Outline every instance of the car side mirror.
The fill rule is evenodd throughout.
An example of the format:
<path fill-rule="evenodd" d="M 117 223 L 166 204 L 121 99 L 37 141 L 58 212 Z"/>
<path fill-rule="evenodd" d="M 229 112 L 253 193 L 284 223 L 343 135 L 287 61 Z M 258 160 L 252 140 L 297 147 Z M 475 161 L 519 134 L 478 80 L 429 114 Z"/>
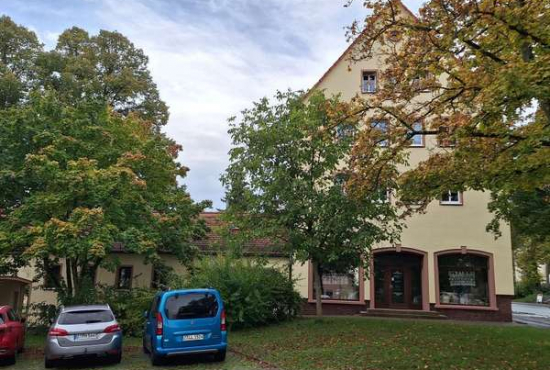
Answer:
<path fill-rule="evenodd" d="M 146 309 L 143 314 L 143 317 L 146 318 L 148 317 L 149 313 Z"/>

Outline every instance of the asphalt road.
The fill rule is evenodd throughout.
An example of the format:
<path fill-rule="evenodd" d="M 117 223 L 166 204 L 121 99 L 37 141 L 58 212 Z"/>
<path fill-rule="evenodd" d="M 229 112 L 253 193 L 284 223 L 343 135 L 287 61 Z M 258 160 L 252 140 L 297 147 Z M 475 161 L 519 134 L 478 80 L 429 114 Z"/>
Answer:
<path fill-rule="evenodd" d="M 517 303 L 512 303 L 513 318 L 514 322 L 525 324 L 537 327 L 546 328 L 550 328 L 550 305 L 543 304 L 525 303 Z"/>

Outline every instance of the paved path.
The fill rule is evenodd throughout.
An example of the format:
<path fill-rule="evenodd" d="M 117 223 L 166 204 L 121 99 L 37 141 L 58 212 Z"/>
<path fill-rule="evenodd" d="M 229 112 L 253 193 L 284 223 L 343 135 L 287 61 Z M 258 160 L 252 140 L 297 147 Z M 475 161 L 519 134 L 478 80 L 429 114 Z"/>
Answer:
<path fill-rule="evenodd" d="M 545 304 L 523 303 L 517 303 L 512 303 L 513 318 L 514 322 L 520 323 L 543 328 L 550 328 L 550 306 Z"/>

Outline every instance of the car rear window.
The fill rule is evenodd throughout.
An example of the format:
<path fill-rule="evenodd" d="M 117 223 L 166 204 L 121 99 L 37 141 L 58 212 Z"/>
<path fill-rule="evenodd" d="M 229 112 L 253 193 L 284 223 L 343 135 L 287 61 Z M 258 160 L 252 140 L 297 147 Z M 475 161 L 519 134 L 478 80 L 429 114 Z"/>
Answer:
<path fill-rule="evenodd" d="M 208 293 L 188 293 L 190 294 L 173 295 L 167 298 L 165 306 L 165 313 L 168 319 L 174 320 L 185 319 L 207 318 L 216 316 L 218 309 L 218 302 L 215 295 Z"/>
<path fill-rule="evenodd" d="M 87 311 L 78 311 L 62 313 L 58 321 L 60 325 L 72 325 L 83 324 L 100 323 L 109 322 L 115 320 L 111 312 L 106 310 L 89 310 Z"/>

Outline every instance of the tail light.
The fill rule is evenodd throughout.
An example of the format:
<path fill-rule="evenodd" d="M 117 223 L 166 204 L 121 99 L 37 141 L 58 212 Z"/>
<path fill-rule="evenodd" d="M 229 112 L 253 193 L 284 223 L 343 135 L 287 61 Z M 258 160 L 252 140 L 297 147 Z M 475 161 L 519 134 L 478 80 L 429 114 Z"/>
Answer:
<path fill-rule="evenodd" d="M 163 335 L 163 319 L 161 314 L 159 313 L 161 312 L 157 312 L 156 315 L 156 335 Z"/>
<path fill-rule="evenodd" d="M 224 308 L 221 313 L 221 323 L 220 327 L 221 331 L 225 331 L 227 330 L 226 321 L 226 313 Z"/>
<path fill-rule="evenodd" d="M 120 326 L 118 324 L 114 324 L 109 326 L 104 329 L 104 333 L 111 333 L 120 332 L 121 330 Z"/>
<path fill-rule="evenodd" d="M 49 336 L 60 337 L 69 335 L 68 334 L 68 332 L 64 329 L 58 328 L 54 328 L 49 331 Z"/>

